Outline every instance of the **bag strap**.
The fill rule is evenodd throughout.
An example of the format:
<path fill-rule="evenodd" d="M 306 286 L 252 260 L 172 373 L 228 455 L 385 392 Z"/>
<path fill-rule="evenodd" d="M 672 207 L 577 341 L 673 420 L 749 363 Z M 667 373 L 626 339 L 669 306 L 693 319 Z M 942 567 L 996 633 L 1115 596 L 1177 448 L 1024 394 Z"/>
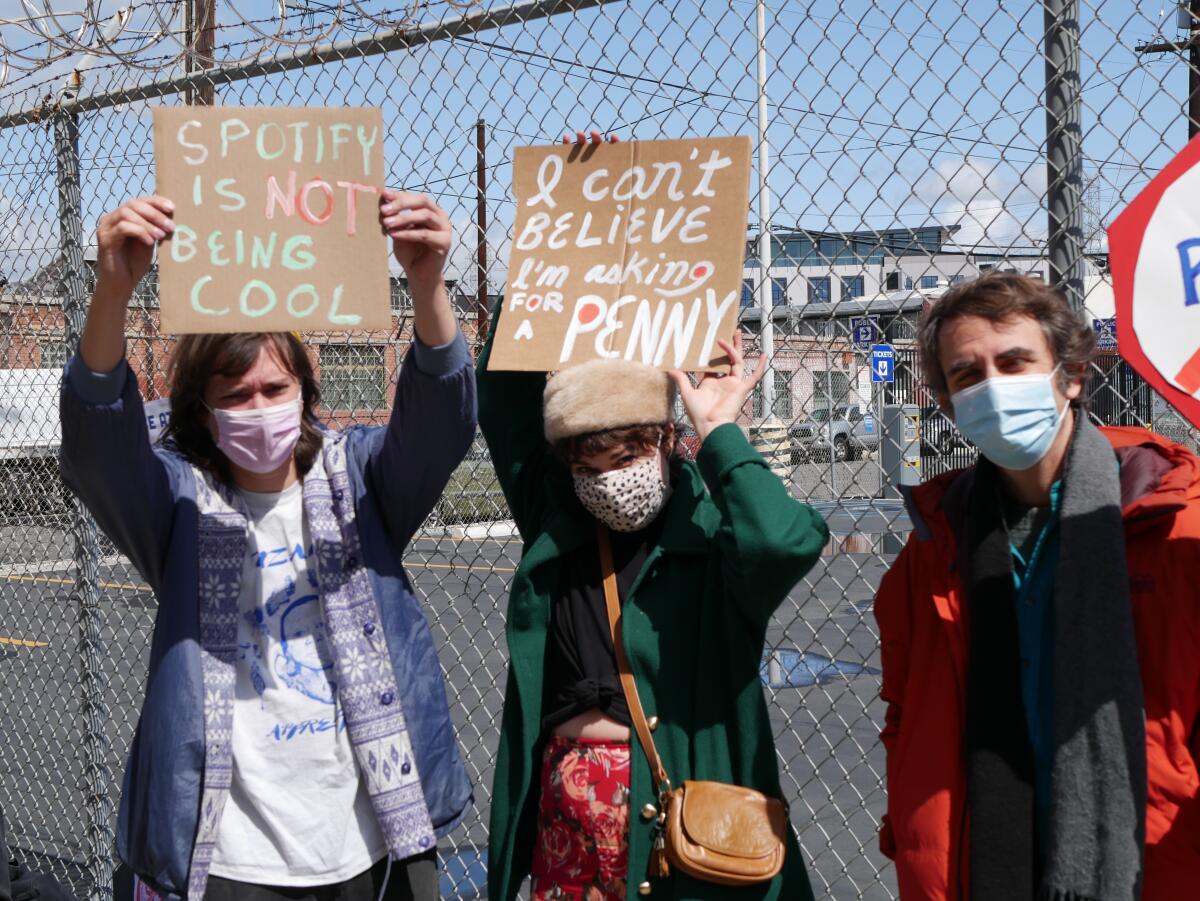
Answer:
<path fill-rule="evenodd" d="M 596 528 L 607 613 L 620 680 L 634 727 L 647 759 L 658 790 L 670 792 L 671 784 L 655 745 L 641 704 L 635 679 L 625 653 L 622 640 L 621 611 L 608 528 L 597 520 Z"/>

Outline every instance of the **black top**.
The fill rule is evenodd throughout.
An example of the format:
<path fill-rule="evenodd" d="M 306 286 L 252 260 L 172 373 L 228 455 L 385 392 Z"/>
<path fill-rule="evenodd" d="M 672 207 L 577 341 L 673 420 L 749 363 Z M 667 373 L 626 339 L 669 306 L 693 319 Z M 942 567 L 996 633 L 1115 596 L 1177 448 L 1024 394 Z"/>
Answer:
<path fill-rule="evenodd" d="M 620 683 L 607 615 L 597 544 L 593 540 L 563 558 L 560 582 L 552 610 L 546 653 L 545 701 L 542 729 L 548 733 L 561 723 L 594 708 L 619 723 L 632 727 L 629 711 Z M 619 594 L 622 603 L 639 575 L 660 528 L 657 520 L 645 529 L 634 533 L 610 532 Z"/>

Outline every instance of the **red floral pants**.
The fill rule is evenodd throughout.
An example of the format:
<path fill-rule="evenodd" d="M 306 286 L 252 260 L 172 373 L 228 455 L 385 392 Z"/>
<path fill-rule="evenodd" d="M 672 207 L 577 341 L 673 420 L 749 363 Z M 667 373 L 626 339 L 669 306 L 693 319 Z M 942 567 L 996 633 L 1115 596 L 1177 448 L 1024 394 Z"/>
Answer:
<path fill-rule="evenodd" d="M 630 747 L 629 743 L 581 739 L 576 741 L 554 736 L 548 742 L 543 756 L 538 833 L 532 868 L 533 901 L 624 901 L 628 863 L 628 803 L 630 779 Z"/>

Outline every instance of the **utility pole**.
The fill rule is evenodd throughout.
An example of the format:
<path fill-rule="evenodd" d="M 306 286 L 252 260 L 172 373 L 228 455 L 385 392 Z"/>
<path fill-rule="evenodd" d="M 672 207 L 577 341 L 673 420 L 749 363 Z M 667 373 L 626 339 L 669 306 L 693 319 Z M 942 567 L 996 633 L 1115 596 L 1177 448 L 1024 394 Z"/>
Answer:
<path fill-rule="evenodd" d="M 187 0 L 184 6 L 185 22 L 185 35 L 187 52 L 184 61 L 185 73 L 206 69 L 215 65 L 215 9 L 214 0 Z M 186 101 L 188 105 L 213 105 L 215 96 L 214 87 L 210 81 L 186 89 Z"/>
<path fill-rule="evenodd" d="M 79 675 L 82 692 L 80 712 L 83 742 L 81 748 L 84 768 L 83 795 L 85 802 L 86 865 L 92 883 L 88 901 L 99 901 L 108 896 L 113 882 L 113 865 L 111 850 L 114 838 L 111 826 L 114 809 L 113 780 L 109 767 L 110 745 L 107 737 L 111 719 L 107 704 L 106 648 L 103 638 L 104 607 L 101 603 L 98 530 L 93 516 L 78 498 L 74 499 L 71 522 L 77 571 L 70 598 L 77 610 Z M 76 350 L 83 331 L 87 307 L 87 286 L 83 239 L 78 117 L 75 113 L 59 110 L 54 117 L 54 138 L 62 268 L 63 311 L 68 345 L 72 352 Z"/>
<path fill-rule="evenodd" d="M 481 346 L 486 339 L 489 319 L 487 279 L 486 194 L 486 160 L 485 121 L 481 118 L 476 121 L 477 177 L 477 252 L 476 257 L 477 279 L 477 298 L 476 302 L 477 326 L 477 336 Z"/>
<path fill-rule="evenodd" d="M 770 269 L 772 262 L 772 250 L 770 220 L 768 120 L 766 88 L 767 77 L 765 7 L 764 0 L 757 0 L 756 8 L 758 46 L 757 60 L 759 157 L 758 174 L 760 231 L 758 252 L 760 272 L 757 288 L 760 317 L 760 351 L 767 360 L 763 377 L 758 386 L 762 400 L 762 416 L 764 423 L 773 421 L 775 410 L 775 388 L 773 368 L 774 344 L 774 329 L 772 305 L 773 295 Z"/>
<path fill-rule="evenodd" d="M 1179 29 L 1188 31 L 1188 36 L 1183 42 L 1165 42 L 1137 45 L 1134 51 L 1140 54 L 1155 55 L 1165 53 L 1183 53 L 1186 49 L 1188 62 L 1188 94 L 1185 108 L 1187 119 L 1189 140 L 1200 133 L 1200 0 L 1185 0 L 1179 4 Z"/>
<path fill-rule="evenodd" d="M 1045 63 L 1048 268 L 1050 283 L 1064 292 L 1072 308 L 1080 312 L 1084 307 L 1084 251 L 1082 183 L 1083 173 L 1082 137 L 1082 102 L 1080 64 L 1079 0 L 1043 0 Z"/>

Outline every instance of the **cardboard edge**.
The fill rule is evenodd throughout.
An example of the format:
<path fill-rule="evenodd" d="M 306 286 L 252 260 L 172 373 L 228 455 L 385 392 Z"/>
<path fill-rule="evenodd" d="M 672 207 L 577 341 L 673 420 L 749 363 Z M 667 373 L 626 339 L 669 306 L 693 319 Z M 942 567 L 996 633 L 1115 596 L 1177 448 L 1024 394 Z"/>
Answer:
<path fill-rule="evenodd" d="M 749 135 L 700 136 L 680 138 L 663 138 L 646 141 L 632 140 L 600 145 L 615 148 L 623 145 L 629 149 L 625 164 L 632 167 L 641 157 L 642 145 L 656 142 L 698 140 L 714 140 L 718 142 L 728 142 L 732 145 L 741 144 L 748 163 L 742 174 L 742 192 L 745 199 L 741 205 L 742 211 L 739 243 L 744 245 L 749 219 L 750 187 L 753 165 L 753 140 Z M 515 173 L 523 155 L 544 149 L 554 150 L 564 154 L 564 164 L 569 163 L 571 154 L 578 144 L 550 144 L 524 145 L 513 148 L 512 166 Z M 731 359 L 723 352 L 711 359 L 708 366 L 683 370 L 698 373 L 727 371 L 731 365 Z M 545 370 L 515 369 L 497 359 L 494 353 L 489 355 L 487 372 L 540 372 Z M 496 328 L 503 308 L 489 312 L 488 326 L 489 334 Z M 606 300 L 610 304 L 621 296 L 622 285 L 615 285 Z M 622 266 L 628 261 L 630 243 L 626 240 L 623 245 L 620 259 Z M 734 330 L 738 327 L 738 307 L 735 302 L 733 320 Z M 637 207 L 631 206 L 630 212 L 637 208 L 645 208 L 645 203 L 639 199 Z M 742 281 L 740 269 L 737 282 Z M 516 216 L 512 226 L 516 231 Z M 511 249 L 509 261 L 511 266 Z"/>
<path fill-rule="evenodd" d="M 352 328 L 300 328 L 300 333 L 306 335 L 394 332 L 396 325 L 391 308 L 390 260 L 392 255 L 391 243 L 384 234 L 381 240 L 381 248 L 385 254 L 381 289 L 386 300 L 377 313 L 378 319 L 367 319 Z M 382 191 L 387 189 L 387 161 L 384 148 L 388 135 L 382 107 L 377 105 L 360 105 L 356 106 L 307 106 L 285 107 L 291 111 L 334 116 L 347 110 L 370 116 L 378 123 L 379 137 L 371 151 L 371 159 L 379 164 L 379 182 Z M 158 103 L 150 105 L 152 120 L 152 146 L 154 157 L 154 194 L 162 195 L 157 147 L 166 145 L 167 114 L 178 112 L 182 115 L 186 107 Z M 159 316 L 159 334 L 166 336 L 180 336 L 190 334 L 227 334 L 222 329 L 194 331 L 174 322 L 175 317 L 169 308 L 162 304 L 160 295 Z M 204 111 L 219 109 L 222 114 L 235 114 L 239 110 L 256 111 L 280 109 L 268 103 L 255 106 L 222 106 L 214 108 L 205 107 Z M 168 247 L 173 236 L 169 235 L 156 245 L 153 261 L 158 264 L 160 281 L 163 273 L 163 261 L 171 259 L 169 253 L 163 254 L 164 247 Z"/>

